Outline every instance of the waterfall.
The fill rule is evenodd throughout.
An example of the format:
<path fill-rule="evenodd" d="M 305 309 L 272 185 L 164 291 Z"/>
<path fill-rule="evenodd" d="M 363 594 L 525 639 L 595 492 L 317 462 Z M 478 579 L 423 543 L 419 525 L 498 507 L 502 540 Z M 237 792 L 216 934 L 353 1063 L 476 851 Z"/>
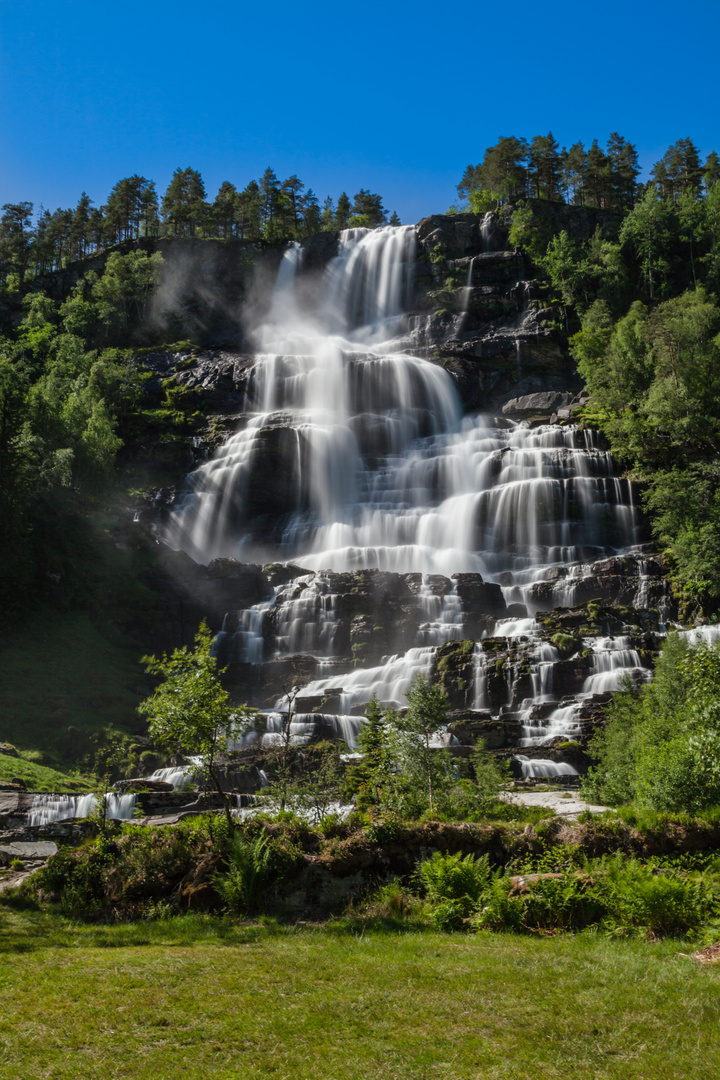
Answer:
<path fill-rule="evenodd" d="M 171 784 L 175 790 L 181 790 L 191 786 L 196 771 L 193 767 L 183 766 L 173 766 L 155 770 L 147 779 L 153 781 L 157 781 Z"/>
<path fill-rule="evenodd" d="M 567 763 L 541 759 L 534 759 L 521 755 L 516 755 L 517 760 L 521 763 L 523 778 L 554 778 L 562 776 L 569 777 L 574 777 L 578 775 L 576 769 Z"/>
<path fill-rule="evenodd" d="M 224 666 L 231 662 L 241 662 L 253 664 L 261 664 L 264 658 L 264 619 L 266 612 L 275 604 L 275 595 L 270 599 L 259 603 L 248 609 L 226 614 L 221 631 L 217 634 L 213 646 L 213 653 Z"/>
<path fill-rule="evenodd" d="M 96 797 L 93 793 L 82 795 L 35 795 L 28 816 L 28 825 L 37 826 L 65 820 L 90 817 L 95 811 L 97 803 Z M 107 805 L 107 816 L 112 819 L 127 820 L 132 819 L 136 800 L 136 795 L 131 793 L 120 795 L 109 793 L 105 796 Z"/>
<path fill-rule="evenodd" d="M 346 230 L 339 237 L 337 253 L 310 288 L 301 247 L 293 243 L 282 256 L 268 314 L 253 331 L 258 350 L 237 431 L 190 475 L 167 524 L 164 540 L 202 563 L 228 556 L 245 562 L 292 562 L 305 571 L 247 610 L 229 613 L 214 646 L 222 663 L 252 664 L 299 654 L 314 656 L 316 677 L 299 694 L 291 735 L 301 741 L 321 725 L 354 746 L 364 706 L 374 693 L 385 704 L 402 707 L 413 676 L 432 671 L 436 648 L 465 636 L 465 619 L 457 586 L 433 583 L 433 575 L 480 574 L 484 582 L 500 586 L 506 603 L 521 606 L 486 631 L 512 642 L 513 656 L 528 659 L 532 694 L 519 710 L 524 746 L 578 732 L 578 705 L 553 700 L 557 650 L 541 641 L 534 614 L 549 603 L 572 605 L 577 585 L 589 576 L 591 562 L 628 551 L 640 538 L 631 482 L 615 475 L 612 458 L 592 432 L 554 425 L 533 427 L 486 415 L 464 416 L 456 382 L 442 366 L 406 351 L 414 281 L 415 227 Z M 422 576 L 416 596 L 423 618 L 409 650 L 385 657 L 381 664 L 338 674 L 340 616 L 329 573 L 372 569 Z M 592 647 L 594 665 L 578 698 L 618 686 L 621 676 L 642 667 L 636 652 L 622 639 Z M 471 654 L 475 681 L 473 708 L 488 710 L 488 665 L 481 645 Z M 276 740 L 282 731 L 282 700 L 268 714 L 265 739 Z M 509 710 L 520 661 L 506 664 Z M 489 247 L 492 214 L 482 222 L 483 249 Z M 470 260 L 465 297 L 469 299 L 474 273 Z M 546 707 L 541 719 L 530 713 L 539 704 Z M 522 356 L 518 337 L 516 359 L 519 376 Z"/>
<path fill-rule="evenodd" d="M 644 678 L 645 672 L 638 652 L 632 648 L 629 638 L 623 636 L 616 638 L 599 638 L 590 643 L 593 650 L 593 671 L 583 685 L 583 694 L 601 693 L 618 690 L 623 679 L 638 671 Z"/>
<path fill-rule="evenodd" d="M 475 643 L 473 653 L 473 674 L 474 690 L 473 709 L 480 711 L 489 710 L 489 703 L 487 693 L 487 663 L 484 651 L 480 643 Z"/>
<path fill-rule="evenodd" d="M 720 624 L 713 624 L 696 627 L 688 631 L 681 631 L 682 636 L 685 637 L 689 644 L 694 645 L 701 643 L 710 646 L 720 640 Z"/>
<path fill-rule="evenodd" d="M 420 626 L 419 631 L 418 644 L 436 646 L 455 640 L 460 640 L 463 636 L 463 613 L 461 600 L 457 593 L 457 586 L 454 584 L 450 592 L 440 596 L 434 592 L 427 576 L 423 576 L 419 599 L 427 621 Z"/>
<path fill-rule="evenodd" d="M 188 478 L 187 488 L 170 517 L 165 539 L 201 562 L 228 555 L 247 561 L 293 561 L 312 571 L 379 568 L 397 572 L 441 573 L 479 572 L 492 581 L 505 573 L 521 589 L 545 577 L 548 567 L 582 563 L 633 544 L 637 519 L 629 483 L 614 476 L 611 456 L 571 428 L 543 427 L 534 429 L 488 416 L 463 417 L 453 378 L 439 366 L 396 348 L 413 279 L 414 226 L 373 230 L 347 230 L 319 285 L 314 307 L 300 311 L 295 288 L 300 249 L 291 246 L 281 263 L 269 319 L 255 333 L 261 348 L 240 429 Z M 266 502 L 269 474 L 287 493 L 268 541 Z"/>

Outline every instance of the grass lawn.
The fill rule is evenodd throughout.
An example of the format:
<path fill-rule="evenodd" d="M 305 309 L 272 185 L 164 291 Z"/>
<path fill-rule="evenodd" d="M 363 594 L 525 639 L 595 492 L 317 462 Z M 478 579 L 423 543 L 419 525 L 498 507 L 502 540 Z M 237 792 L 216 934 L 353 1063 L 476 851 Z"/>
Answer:
<path fill-rule="evenodd" d="M 302 928 L 289 931 L 193 919 L 109 927 L 78 927 L 51 916 L 17 912 L 0 905 L 0 1075 L 9 1080 L 150 1078 L 157 1080 L 247 1080 L 264 1077 L 298 1080 L 521 1080 L 619 1078 L 705 1080 L 715 1074 L 720 1046 L 720 969 L 700 967 L 678 954 L 692 949 L 673 941 L 657 944 L 584 935 L 549 938 L 374 932 Z"/>

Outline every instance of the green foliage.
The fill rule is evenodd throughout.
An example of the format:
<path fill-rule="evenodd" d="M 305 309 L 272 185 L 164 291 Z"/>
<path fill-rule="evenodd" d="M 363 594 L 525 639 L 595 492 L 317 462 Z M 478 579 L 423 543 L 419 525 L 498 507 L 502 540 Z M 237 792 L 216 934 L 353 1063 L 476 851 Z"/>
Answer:
<path fill-rule="evenodd" d="M 88 920 L 100 917 L 106 902 L 105 876 L 117 857 L 117 848 L 114 840 L 104 835 L 99 840 L 89 842 L 79 851 L 63 846 L 33 878 L 33 888 L 41 891 L 55 900 L 63 914 Z"/>
<path fill-rule="evenodd" d="M 604 420 L 603 425 L 614 449 L 647 482 L 646 505 L 651 512 L 655 534 L 672 555 L 680 589 L 697 602 L 716 604 L 720 599 L 720 564 L 716 556 L 720 529 L 720 504 L 717 493 L 717 456 L 720 451 L 720 310 L 715 297 L 701 286 L 649 309 L 637 301 L 614 326 L 607 309 L 597 301 L 589 310 L 582 330 L 570 343 L 580 371 Z"/>
<path fill-rule="evenodd" d="M 609 724 L 592 739 L 589 752 L 598 760 L 584 784 L 585 793 L 611 804 L 634 801 L 658 811 L 695 813 L 720 803 L 720 646 L 690 645 L 678 635 L 670 634 L 659 660 L 652 683 L 639 688 L 627 688 L 616 696 L 609 709 Z"/>
<path fill-rule="evenodd" d="M 477 858 L 471 854 L 463 856 L 459 853 L 443 855 L 438 851 L 431 858 L 423 861 L 418 868 L 418 879 L 430 902 L 436 903 L 447 900 L 466 901 L 470 904 L 476 903 L 492 877 L 487 854 Z"/>
<path fill-rule="evenodd" d="M 618 854 L 611 857 L 586 862 L 581 870 L 567 869 L 561 871 L 529 874 L 521 878 L 496 876 L 480 898 L 478 914 L 471 920 L 477 928 L 518 931 L 557 930 L 579 930 L 593 925 L 612 932 L 642 932 L 651 936 L 682 935 L 695 931 L 707 920 L 717 918 L 720 882 L 712 872 L 694 873 L 652 865 Z"/>
<path fill-rule="evenodd" d="M 483 892 L 487 887 L 492 877 L 487 854 L 476 859 L 471 853 L 463 856 L 459 853 L 447 854 L 436 852 L 431 858 L 423 861 L 418 867 L 417 878 L 428 900 L 433 921 L 439 929 L 448 930 L 458 929 L 474 910 Z"/>
<path fill-rule="evenodd" d="M 322 742 L 307 748 L 298 762 L 297 769 L 286 785 L 280 785 L 280 795 L 274 796 L 273 783 L 262 793 L 268 798 L 276 797 L 280 806 L 284 794 L 284 806 L 315 824 L 321 827 L 337 816 L 337 806 L 342 796 L 344 785 L 343 770 L 338 746 L 334 743 Z"/>
<path fill-rule="evenodd" d="M 260 834 L 254 837 L 249 837 L 237 832 L 230 839 L 227 859 L 228 867 L 224 873 L 216 876 L 213 882 L 215 888 L 226 904 L 228 912 L 232 914 L 246 914 L 256 911 L 262 900 L 263 893 L 269 882 L 274 870 L 273 851 L 267 836 Z"/>
<path fill-rule="evenodd" d="M 448 706 L 447 697 L 440 686 L 431 682 L 426 675 L 418 674 L 413 679 L 407 692 L 408 706 L 406 712 L 393 718 L 398 748 L 398 763 L 407 803 L 422 803 L 426 800 L 429 810 L 434 810 L 436 791 L 447 784 L 452 775 L 448 753 L 431 745 L 434 738 L 446 722 Z"/>
<path fill-rule="evenodd" d="M 374 694 L 365 708 L 364 723 L 360 730 L 357 748 L 362 757 L 359 762 L 353 762 L 347 770 L 346 779 L 346 794 L 354 796 L 359 810 L 392 806 L 394 802 L 395 782 L 394 743 L 392 737 L 392 712 L 381 707 Z"/>
<path fill-rule="evenodd" d="M 63 848 L 27 884 L 27 893 L 41 896 L 69 916 L 84 920 L 107 919 L 130 919 L 158 915 L 158 904 L 175 912 L 194 906 L 212 905 L 218 898 L 211 884 L 219 868 L 219 849 L 227 839 L 213 819 L 196 818 L 169 828 L 148 829 L 141 826 L 113 826 L 108 835 L 87 841 L 77 849 Z"/>
<path fill-rule="evenodd" d="M 218 755 L 229 750 L 250 724 L 246 706 L 237 707 L 232 705 L 228 694 L 220 682 L 217 661 L 212 652 L 213 637 L 204 621 L 196 634 L 194 649 L 182 648 L 159 658 L 148 656 L 143 661 L 149 674 L 161 676 L 164 680 L 138 708 L 149 720 L 149 732 L 154 742 L 173 751 L 202 757 L 202 771 L 206 773 L 223 799 L 228 829 L 232 833 L 233 826 L 230 797 L 224 792 L 216 764 Z"/>

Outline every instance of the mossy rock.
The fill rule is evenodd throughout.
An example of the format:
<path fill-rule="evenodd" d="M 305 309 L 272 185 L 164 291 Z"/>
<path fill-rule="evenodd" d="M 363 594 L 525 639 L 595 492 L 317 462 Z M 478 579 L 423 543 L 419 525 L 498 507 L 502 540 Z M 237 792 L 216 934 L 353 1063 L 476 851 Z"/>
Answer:
<path fill-rule="evenodd" d="M 556 648 L 563 658 L 567 658 L 576 652 L 582 649 L 582 641 L 574 636 L 563 632 L 556 632 L 550 639 L 550 643 Z"/>

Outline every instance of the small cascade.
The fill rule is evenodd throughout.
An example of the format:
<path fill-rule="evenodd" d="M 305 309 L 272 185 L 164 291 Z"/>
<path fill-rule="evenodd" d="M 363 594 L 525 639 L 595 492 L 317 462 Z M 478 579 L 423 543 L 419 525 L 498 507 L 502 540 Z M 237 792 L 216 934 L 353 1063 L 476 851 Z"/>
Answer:
<path fill-rule="evenodd" d="M 465 327 L 467 323 L 469 310 L 473 292 L 473 269 L 476 257 L 475 255 L 469 259 L 467 277 L 462 296 L 462 303 L 458 331 L 462 331 Z"/>
<path fill-rule="evenodd" d="M 522 617 L 520 618 L 507 618 L 497 620 L 495 624 L 494 636 L 499 637 L 515 638 L 520 637 L 535 637 L 538 629 L 537 623 L 535 619 L 531 617 Z"/>
<path fill-rule="evenodd" d="M 97 803 L 96 796 L 92 793 L 81 795 L 35 795 L 28 816 L 28 825 L 37 826 L 65 820 L 90 817 L 95 811 Z M 137 795 L 131 793 L 120 795 L 109 793 L 105 796 L 107 805 L 107 816 L 112 819 L 125 820 L 132 819 Z"/>
<path fill-rule="evenodd" d="M 592 648 L 592 671 L 583 682 L 582 689 L 571 703 L 559 705 L 543 718 L 534 718 L 537 705 L 552 700 L 552 664 L 560 657 L 551 645 L 541 646 L 548 660 L 537 663 L 537 673 L 533 661 L 533 683 L 534 697 L 523 702 L 521 714 L 522 731 L 521 746 L 526 747 L 548 743 L 556 739 L 573 740 L 581 736 L 583 730 L 580 718 L 582 702 L 595 694 L 602 694 L 620 689 L 623 679 L 629 677 L 647 679 L 649 674 L 628 636 L 588 639 L 584 642 L 585 648 Z M 544 662 L 548 664 L 549 674 L 540 670 Z M 556 659 L 551 661 L 551 649 Z"/>
<path fill-rule="evenodd" d="M 424 646 L 438 646 L 448 642 L 463 639 L 463 617 L 462 602 L 457 592 L 457 586 L 453 585 L 451 591 L 442 595 L 436 595 L 428 578 L 424 574 L 419 595 L 419 599 L 425 618 L 419 629 L 418 644 Z"/>
<path fill-rule="evenodd" d="M 274 606 L 276 597 L 272 598 L 254 605 L 250 608 L 226 614 L 221 631 L 217 634 L 213 644 L 213 654 L 218 657 L 223 666 L 233 662 L 240 663 L 261 664 L 264 659 L 264 620 L 267 612 Z"/>
<path fill-rule="evenodd" d="M 406 692 L 416 674 L 429 674 L 433 663 L 435 651 L 434 647 L 417 647 L 409 650 L 405 653 L 391 656 L 380 666 L 356 670 L 350 673 L 313 681 L 304 687 L 296 702 L 297 708 L 301 709 L 303 699 L 310 697 L 322 697 L 331 694 L 337 699 L 337 714 L 350 715 L 355 710 L 360 710 L 375 695 L 382 704 L 393 707 L 403 707 L 406 703 Z M 278 701 L 275 707 L 279 712 L 282 708 L 282 701 Z"/>
<path fill-rule="evenodd" d="M 720 624 L 713 624 L 696 627 L 688 631 L 681 631 L 682 636 L 691 644 L 697 644 L 702 642 L 706 645 L 711 646 L 720 640 Z"/>
<path fill-rule="evenodd" d="M 593 672 L 585 681 L 582 692 L 586 695 L 618 690 L 623 679 L 634 674 L 640 675 L 644 679 L 647 674 L 637 651 L 631 647 L 631 640 L 627 637 L 608 638 L 606 637 L 587 642 L 593 649 Z"/>
<path fill-rule="evenodd" d="M 290 729 L 290 741 L 293 746 L 306 744 L 317 732 L 319 724 L 331 738 L 344 741 L 350 750 L 354 750 L 362 724 L 362 717 L 339 713 L 304 713 L 298 712 L 292 718 Z M 262 738 L 262 746 L 277 746 L 283 742 L 287 715 L 281 712 L 267 713 L 267 729 Z"/>
<path fill-rule="evenodd" d="M 191 786 L 195 775 L 195 769 L 187 766 L 172 766 L 155 770 L 147 779 L 152 781 L 156 781 L 171 784 L 175 790 L 182 790 Z"/>
<path fill-rule="evenodd" d="M 322 574 L 303 576 L 277 589 L 278 611 L 276 625 L 276 647 L 279 654 L 308 653 L 319 656 L 332 656 L 337 623 L 336 596 L 332 591 L 327 576 Z"/>
<path fill-rule="evenodd" d="M 480 711 L 488 711 L 490 707 L 487 690 L 487 662 L 484 650 L 481 644 L 476 642 L 473 651 L 473 678 L 474 688 L 473 709 Z"/>
<path fill-rule="evenodd" d="M 578 702 L 556 708 L 549 716 L 540 742 L 549 742 L 557 738 L 565 740 L 572 740 L 578 737 L 582 730 L 579 721 L 579 715 L 580 707 Z M 532 745 L 528 743 L 524 745 Z"/>
<path fill-rule="evenodd" d="M 480 227 L 481 247 L 483 253 L 489 252 L 491 247 L 490 240 L 491 238 L 494 215 L 493 211 L 487 211 L 484 216 L 483 220 Z"/>
<path fill-rule="evenodd" d="M 516 755 L 516 759 L 521 765 L 523 778 L 544 778 L 575 777 L 579 774 L 575 768 L 567 763 L 527 757 L 523 755 Z"/>
<path fill-rule="evenodd" d="M 544 702 L 552 699 L 553 693 L 553 685 L 554 667 L 561 657 L 558 651 L 553 645 L 546 642 L 539 642 L 531 657 L 532 668 L 531 673 L 533 688 L 533 700 L 539 702 Z"/>

